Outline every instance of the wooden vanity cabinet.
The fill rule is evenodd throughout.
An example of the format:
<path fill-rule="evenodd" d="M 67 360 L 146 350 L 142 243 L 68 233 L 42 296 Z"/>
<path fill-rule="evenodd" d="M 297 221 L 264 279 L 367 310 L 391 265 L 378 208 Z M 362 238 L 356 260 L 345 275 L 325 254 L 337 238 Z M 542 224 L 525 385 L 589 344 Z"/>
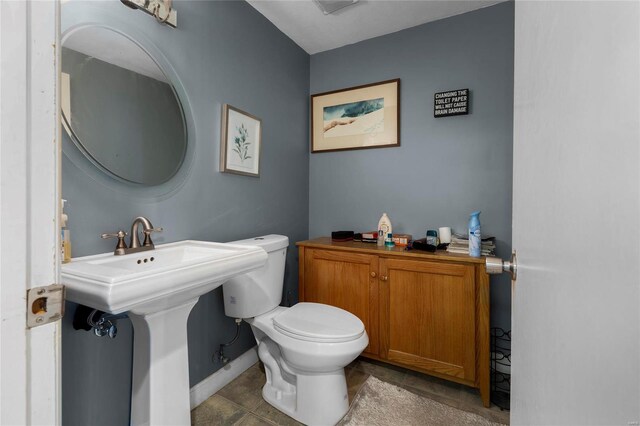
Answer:
<path fill-rule="evenodd" d="M 418 367 L 423 370 L 427 370 L 473 382 L 475 378 L 475 299 L 474 270 L 472 266 L 429 261 L 383 258 L 380 262 L 381 337 L 382 345 L 380 353 L 381 358 Z"/>
<path fill-rule="evenodd" d="M 327 237 L 297 243 L 299 250 L 299 301 L 323 303 L 342 308 L 358 316 L 364 323 L 370 342 L 361 355 L 478 388 L 485 406 L 489 407 L 489 280 L 484 268 L 484 258 L 476 259 L 463 255 L 407 251 L 400 247 L 388 248 L 357 242 L 334 243 Z"/>

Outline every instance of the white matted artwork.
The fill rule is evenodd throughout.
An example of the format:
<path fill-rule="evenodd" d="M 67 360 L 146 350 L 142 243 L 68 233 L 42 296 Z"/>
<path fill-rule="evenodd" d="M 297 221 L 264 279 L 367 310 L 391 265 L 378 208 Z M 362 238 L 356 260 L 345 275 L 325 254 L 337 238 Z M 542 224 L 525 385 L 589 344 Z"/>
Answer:
<path fill-rule="evenodd" d="M 259 168 L 261 145 L 261 120 L 252 115 L 225 103 L 222 108 L 221 137 L 220 172 L 232 173 L 250 176 L 259 177 Z"/>
<path fill-rule="evenodd" d="M 311 148 L 312 153 L 343 150 L 399 146 L 399 93 L 400 79 L 395 79 L 376 83 L 312 95 L 311 100 L 311 125 L 312 129 Z"/>

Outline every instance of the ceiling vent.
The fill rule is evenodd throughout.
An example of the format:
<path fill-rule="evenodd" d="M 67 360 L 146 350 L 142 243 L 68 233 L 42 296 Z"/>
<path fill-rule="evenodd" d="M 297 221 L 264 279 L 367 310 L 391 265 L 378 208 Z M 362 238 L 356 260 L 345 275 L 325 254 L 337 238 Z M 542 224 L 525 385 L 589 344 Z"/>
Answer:
<path fill-rule="evenodd" d="M 357 3 L 360 0 L 314 0 L 314 1 L 325 15 L 328 15 L 347 7 Z"/>

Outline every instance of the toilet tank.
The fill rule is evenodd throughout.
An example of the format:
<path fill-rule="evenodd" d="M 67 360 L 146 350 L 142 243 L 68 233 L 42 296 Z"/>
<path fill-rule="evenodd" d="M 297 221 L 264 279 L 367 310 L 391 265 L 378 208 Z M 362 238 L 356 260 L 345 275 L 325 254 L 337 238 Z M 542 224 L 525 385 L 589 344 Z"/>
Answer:
<path fill-rule="evenodd" d="M 248 239 L 229 242 L 229 244 L 252 245 L 262 247 L 268 254 L 267 262 L 262 268 L 235 277 L 223 284 L 223 292 L 225 311 L 226 315 L 233 318 L 252 318 L 270 311 L 281 304 L 287 246 L 289 242 L 286 236 L 272 234 Z"/>

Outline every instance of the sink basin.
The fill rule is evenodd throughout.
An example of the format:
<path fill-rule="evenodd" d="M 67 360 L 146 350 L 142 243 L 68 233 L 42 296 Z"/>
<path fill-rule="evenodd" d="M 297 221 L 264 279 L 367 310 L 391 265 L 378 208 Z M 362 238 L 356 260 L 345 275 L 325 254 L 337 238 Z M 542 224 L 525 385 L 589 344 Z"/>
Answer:
<path fill-rule="evenodd" d="M 220 243 L 188 240 L 158 246 L 153 250 L 126 255 L 116 256 L 111 253 L 75 258 L 70 263 L 62 265 L 62 279 L 67 288 L 67 296 L 69 300 L 107 312 L 115 314 L 127 311 L 142 314 L 160 311 L 211 291 L 232 277 L 261 267 L 267 259 L 266 251 L 258 247 Z"/>
<path fill-rule="evenodd" d="M 134 343 L 130 425 L 190 425 L 190 414 L 187 323 L 189 314 L 201 295 L 213 290 L 235 276 L 260 268 L 267 260 L 267 253 L 261 247 L 197 241 L 183 241 L 158 246 L 153 250 L 119 256 L 109 253 L 72 259 L 70 263 L 62 264 L 62 276 L 69 300 L 113 314 L 127 312 L 134 329 Z"/>

